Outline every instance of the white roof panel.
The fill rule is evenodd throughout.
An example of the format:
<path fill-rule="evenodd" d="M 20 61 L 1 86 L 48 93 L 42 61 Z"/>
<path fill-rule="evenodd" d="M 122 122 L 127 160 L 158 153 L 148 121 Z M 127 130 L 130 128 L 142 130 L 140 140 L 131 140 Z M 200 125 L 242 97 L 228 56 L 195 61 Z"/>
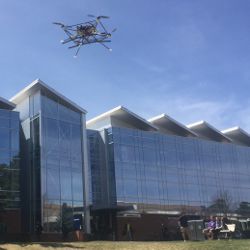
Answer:
<path fill-rule="evenodd" d="M 83 113 L 87 113 L 87 111 L 82 108 L 52 88 L 39 79 L 37 79 L 34 81 L 18 93 L 13 97 L 9 100 L 16 104 L 20 103 L 21 101 L 33 93 L 35 93 L 37 90 L 42 89 L 56 97 L 60 99 L 64 102 L 66 103 L 74 109 Z"/>
<path fill-rule="evenodd" d="M 148 121 L 152 123 L 153 125 L 157 126 L 160 132 L 168 134 L 177 135 L 187 137 L 197 137 L 198 135 L 185 126 L 169 116 L 165 114 L 161 114 L 161 115 L 151 118 Z"/>
<path fill-rule="evenodd" d="M 152 124 L 146 120 L 131 111 L 126 108 L 122 106 L 119 106 L 115 108 L 98 116 L 93 118 L 93 119 L 87 121 L 87 128 L 93 128 L 96 123 L 100 123 L 107 120 L 107 118 L 110 118 L 113 126 L 119 121 L 121 126 L 128 127 L 125 125 L 128 125 L 135 128 L 148 131 L 155 131 L 159 130 Z M 103 127 L 105 127 L 105 124 L 102 124 Z"/>
<path fill-rule="evenodd" d="M 214 141 L 221 142 L 231 142 L 233 141 L 221 132 L 205 121 L 200 121 L 195 123 L 187 125 L 188 128 L 197 134 L 202 138 Z"/>
<path fill-rule="evenodd" d="M 5 109 L 11 110 L 15 108 L 15 104 L 9 101 L 4 98 L 0 97 L 0 108 Z"/>
<path fill-rule="evenodd" d="M 250 146 L 250 134 L 245 131 L 239 127 L 233 127 L 222 131 L 221 132 L 232 140 L 234 143 L 242 145 Z"/>

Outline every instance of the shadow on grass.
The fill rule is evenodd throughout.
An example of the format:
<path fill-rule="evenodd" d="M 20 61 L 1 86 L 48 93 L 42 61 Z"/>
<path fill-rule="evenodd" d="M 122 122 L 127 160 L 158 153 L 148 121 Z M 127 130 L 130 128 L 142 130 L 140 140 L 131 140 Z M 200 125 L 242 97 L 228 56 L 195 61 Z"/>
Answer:
<path fill-rule="evenodd" d="M 52 242 L 34 242 L 32 243 L 22 243 L 18 244 L 19 246 L 24 247 L 35 245 L 40 245 L 42 247 L 47 248 L 45 247 L 60 248 L 66 248 L 83 249 L 87 247 L 82 247 L 78 246 L 68 243 Z M 0 250 L 2 250 L 1 247 Z M 7 249 L 2 249 L 5 250 Z"/>

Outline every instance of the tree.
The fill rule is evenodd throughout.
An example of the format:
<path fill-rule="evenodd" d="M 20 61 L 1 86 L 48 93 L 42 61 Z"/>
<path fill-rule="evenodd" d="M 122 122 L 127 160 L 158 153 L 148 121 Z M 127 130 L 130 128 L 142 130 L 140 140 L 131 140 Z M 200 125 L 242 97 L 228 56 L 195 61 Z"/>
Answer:
<path fill-rule="evenodd" d="M 228 191 L 221 191 L 213 200 L 211 205 L 208 208 L 209 211 L 217 213 L 221 213 L 226 214 L 232 211 L 233 204 L 233 200 L 232 197 Z"/>

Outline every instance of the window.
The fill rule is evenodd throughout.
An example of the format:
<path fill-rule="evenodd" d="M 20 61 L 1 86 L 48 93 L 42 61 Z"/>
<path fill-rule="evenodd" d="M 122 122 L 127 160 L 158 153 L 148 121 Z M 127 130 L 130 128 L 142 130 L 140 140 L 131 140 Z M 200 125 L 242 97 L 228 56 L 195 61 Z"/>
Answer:
<path fill-rule="evenodd" d="M 54 169 L 49 169 L 48 167 L 47 172 L 47 195 L 48 199 L 60 199 L 60 190 L 59 173 L 59 168 L 58 170 Z"/>
<path fill-rule="evenodd" d="M 10 146 L 10 136 L 9 129 L 7 128 L 0 128 L 0 149 L 3 148 L 8 148 L 9 150 Z"/>
<path fill-rule="evenodd" d="M 73 171 L 72 174 L 73 193 L 73 198 L 75 201 L 79 201 L 83 200 L 83 179 L 82 172 L 78 171 L 80 172 Z"/>
<path fill-rule="evenodd" d="M 71 176 L 71 172 L 70 169 L 60 169 L 60 176 L 61 194 L 61 199 L 68 200 L 72 200 L 72 184 L 71 180 L 72 180 Z"/>

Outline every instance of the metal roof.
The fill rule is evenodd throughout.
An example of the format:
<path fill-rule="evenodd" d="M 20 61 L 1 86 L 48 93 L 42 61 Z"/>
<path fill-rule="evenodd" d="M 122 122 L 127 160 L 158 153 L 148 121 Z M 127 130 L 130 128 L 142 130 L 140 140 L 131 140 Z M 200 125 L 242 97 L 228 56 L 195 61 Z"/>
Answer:
<path fill-rule="evenodd" d="M 228 137 L 234 142 L 241 145 L 245 145 L 250 146 L 250 134 L 245 131 L 239 127 L 234 127 L 221 131 L 221 132 Z"/>
<path fill-rule="evenodd" d="M 198 135 L 185 126 L 169 116 L 165 114 L 161 114 L 161 115 L 148 119 L 149 122 L 158 127 L 159 131 L 163 133 L 177 135 L 182 136 L 193 137 L 197 137 Z"/>
<path fill-rule="evenodd" d="M 195 123 L 187 125 L 187 127 L 197 134 L 202 138 L 214 141 L 223 142 L 231 142 L 233 141 L 221 132 L 205 121 L 200 121 Z"/>
<path fill-rule="evenodd" d="M 71 107 L 72 108 L 83 113 L 87 113 L 87 111 L 76 104 L 49 86 L 39 79 L 37 79 L 34 81 L 18 93 L 10 99 L 10 101 L 16 104 L 20 103 L 21 101 L 37 91 L 42 89 L 43 90 L 46 92 L 59 99 L 64 103 L 65 103 Z"/>
<path fill-rule="evenodd" d="M 156 131 L 159 129 L 146 120 L 131 111 L 126 108 L 122 106 L 119 106 L 115 108 L 102 114 L 87 121 L 87 128 L 91 128 L 95 123 L 99 122 L 104 121 L 108 118 L 112 119 L 111 120 L 112 126 L 115 126 L 115 120 L 121 121 L 124 125 L 124 128 L 126 124 L 139 129 L 149 131 Z M 102 128 L 105 127 L 105 124 L 102 124 Z"/>
<path fill-rule="evenodd" d="M 0 97 L 0 109 L 6 109 L 11 110 L 15 108 L 15 104 L 9 101 L 4 98 Z"/>

